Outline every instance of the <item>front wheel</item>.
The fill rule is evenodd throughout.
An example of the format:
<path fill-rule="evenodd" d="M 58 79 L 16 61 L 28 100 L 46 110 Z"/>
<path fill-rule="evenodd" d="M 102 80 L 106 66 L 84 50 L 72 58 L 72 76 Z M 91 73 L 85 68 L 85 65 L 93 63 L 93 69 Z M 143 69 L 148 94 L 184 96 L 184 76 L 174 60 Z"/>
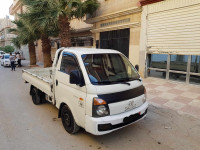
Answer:
<path fill-rule="evenodd" d="M 80 128 L 76 123 L 73 116 L 71 111 L 70 110 L 67 106 L 68 105 L 64 105 L 61 109 L 61 117 L 63 125 L 65 129 L 68 133 L 73 134 L 79 131 Z"/>

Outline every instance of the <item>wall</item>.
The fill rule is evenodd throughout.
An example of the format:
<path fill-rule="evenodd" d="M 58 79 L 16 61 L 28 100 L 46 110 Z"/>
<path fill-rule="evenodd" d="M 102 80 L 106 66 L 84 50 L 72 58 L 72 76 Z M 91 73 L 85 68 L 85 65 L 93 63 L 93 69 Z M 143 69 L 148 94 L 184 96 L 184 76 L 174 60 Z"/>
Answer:
<path fill-rule="evenodd" d="M 138 0 L 99 0 L 99 1 L 101 5 L 101 6 L 96 13 L 96 17 L 104 15 L 111 13 L 112 13 L 122 10 L 128 9 L 132 7 L 136 7 L 137 6 Z"/>

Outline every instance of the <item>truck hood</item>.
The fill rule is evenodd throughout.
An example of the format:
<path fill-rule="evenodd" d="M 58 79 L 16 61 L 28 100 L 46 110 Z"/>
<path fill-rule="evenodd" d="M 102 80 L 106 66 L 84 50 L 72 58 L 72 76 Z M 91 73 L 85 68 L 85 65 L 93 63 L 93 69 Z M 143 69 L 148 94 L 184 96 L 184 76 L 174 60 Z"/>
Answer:
<path fill-rule="evenodd" d="M 135 80 L 136 81 L 127 82 L 130 83 L 130 86 L 126 84 L 118 84 L 99 86 L 95 86 L 96 88 L 97 93 L 98 97 L 106 101 L 109 107 L 110 113 L 110 115 L 113 115 L 129 111 L 136 108 L 140 106 L 144 103 L 145 96 L 144 91 L 144 87 L 141 81 Z"/>
<path fill-rule="evenodd" d="M 94 87 L 96 87 L 97 95 L 107 94 L 120 92 L 129 90 L 134 89 L 138 87 L 143 85 L 142 82 L 141 82 L 137 80 L 133 80 L 135 81 L 126 82 L 131 84 L 130 85 L 130 86 L 126 84 L 120 84 L 122 83 L 117 84 L 107 85 L 100 85 Z"/>

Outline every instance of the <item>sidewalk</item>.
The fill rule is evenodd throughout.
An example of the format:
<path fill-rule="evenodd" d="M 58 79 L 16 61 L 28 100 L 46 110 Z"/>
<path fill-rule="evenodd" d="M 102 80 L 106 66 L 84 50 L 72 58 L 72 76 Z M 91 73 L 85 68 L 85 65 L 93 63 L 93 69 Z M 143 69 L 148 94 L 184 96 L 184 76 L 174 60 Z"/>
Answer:
<path fill-rule="evenodd" d="M 161 107 L 166 107 L 177 111 L 178 113 L 183 114 L 188 114 L 200 119 L 200 84 L 199 86 L 195 85 L 189 85 L 184 83 L 169 81 L 163 79 L 153 78 L 146 78 L 144 79 L 143 80 L 144 84 L 147 90 L 147 98 L 150 104 Z"/>
<path fill-rule="evenodd" d="M 28 60 L 22 60 L 21 64 L 22 62 L 22 67 L 25 68 L 39 67 L 43 67 L 43 64 L 42 63 L 38 63 L 34 66 L 30 66 L 30 61 Z"/>

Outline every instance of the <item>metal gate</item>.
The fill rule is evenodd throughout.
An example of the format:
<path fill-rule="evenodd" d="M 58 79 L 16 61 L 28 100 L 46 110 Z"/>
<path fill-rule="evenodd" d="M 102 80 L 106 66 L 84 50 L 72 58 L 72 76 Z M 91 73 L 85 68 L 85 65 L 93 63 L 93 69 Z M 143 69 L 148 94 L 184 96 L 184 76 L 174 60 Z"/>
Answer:
<path fill-rule="evenodd" d="M 121 29 L 123 30 L 118 30 L 103 32 L 100 33 L 100 48 L 105 49 L 112 49 L 117 50 L 121 52 L 126 56 L 129 57 L 129 47 L 130 33 L 130 29 Z"/>
<path fill-rule="evenodd" d="M 164 1 L 150 5 L 148 5 L 147 20 L 147 46 L 149 52 L 164 53 L 169 53 L 185 55 L 192 54 L 196 55 L 196 54 L 200 55 L 200 50 L 199 52 L 200 47 L 200 0 L 168 0 Z"/>

